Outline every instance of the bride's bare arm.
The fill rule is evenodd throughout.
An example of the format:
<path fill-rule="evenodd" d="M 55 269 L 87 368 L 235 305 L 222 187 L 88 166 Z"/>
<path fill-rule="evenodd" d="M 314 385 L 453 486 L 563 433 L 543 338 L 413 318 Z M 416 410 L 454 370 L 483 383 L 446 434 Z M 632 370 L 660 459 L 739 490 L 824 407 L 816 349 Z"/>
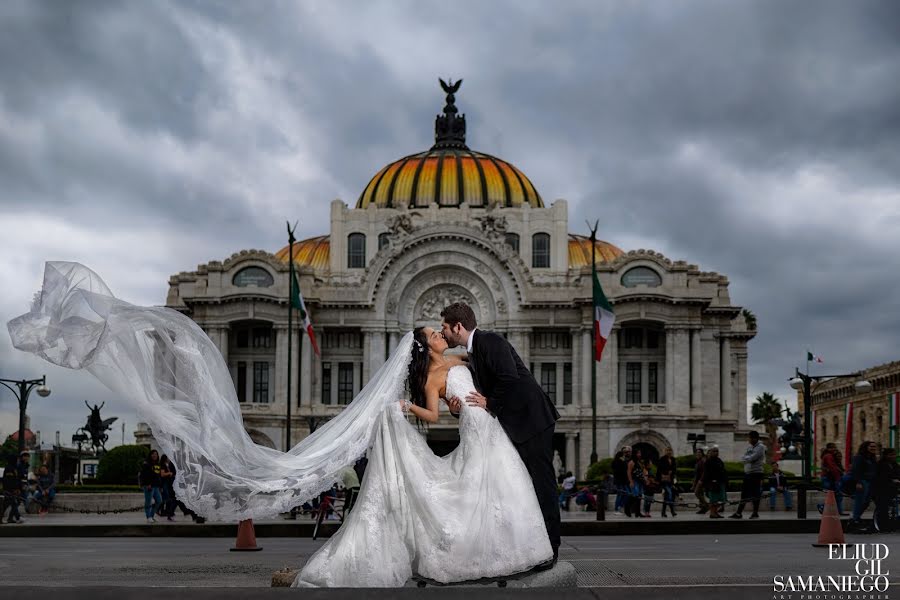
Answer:
<path fill-rule="evenodd" d="M 434 377 L 429 377 L 425 385 L 425 391 L 426 407 L 421 407 L 414 404 L 410 406 L 410 411 L 418 418 L 423 421 L 430 423 L 437 423 L 439 416 L 439 406 L 440 396 L 439 391 L 442 386 L 440 382 L 436 381 Z"/>

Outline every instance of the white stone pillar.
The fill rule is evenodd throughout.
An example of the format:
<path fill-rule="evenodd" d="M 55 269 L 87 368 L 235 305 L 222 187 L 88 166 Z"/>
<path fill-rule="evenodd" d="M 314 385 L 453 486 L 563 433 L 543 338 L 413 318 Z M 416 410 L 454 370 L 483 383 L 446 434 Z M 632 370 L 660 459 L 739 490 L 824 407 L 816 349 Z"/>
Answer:
<path fill-rule="evenodd" d="M 665 380 L 665 400 L 666 404 L 671 404 L 674 400 L 674 385 L 675 363 L 675 331 L 671 329 L 664 329 L 666 345 Z"/>
<path fill-rule="evenodd" d="M 578 460 L 576 454 L 576 450 L 575 443 L 577 434 L 574 432 L 565 432 L 566 444 L 566 452 L 565 469 L 571 471 L 578 477 L 579 472 L 578 466 Z"/>
<path fill-rule="evenodd" d="M 368 331 L 362 331 L 363 339 L 363 358 L 362 362 L 361 385 L 365 385 L 368 381 L 370 377 L 370 371 L 372 352 L 372 334 Z"/>
<path fill-rule="evenodd" d="M 609 371 L 609 389 L 605 392 L 609 397 L 609 410 L 614 410 L 619 401 L 619 371 L 618 348 L 618 337 L 619 329 L 613 328 L 605 346 L 602 361 L 606 364 Z M 590 353 L 591 360 L 593 360 L 594 355 L 592 347 Z"/>
<path fill-rule="evenodd" d="M 371 339 L 370 344 L 369 373 L 366 382 L 372 377 L 385 362 L 385 331 L 374 331 L 369 333 Z"/>
<path fill-rule="evenodd" d="M 218 341 L 217 346 L 221 354 L 226 365 L 228 364 L 229 335 L 229 331 L 228 327 L 222 327 L 218 329 Z"/>
<path fill-rule="evenodd" d="M 279 326 L 275 328 L 275 338 L 276 350 L 274 370 L 274 387 L 272 400 L 273 404 L 284 404 L 286 397 L 287 383 L 287 328 Z"/>
<path fill-rule="evenodd" d="M 392 331 L 388 334 L 389 336 L 389 355 L 392 355 L 396 349 L 399 343 L 400 336 L 397 332 Z"/>
<path fill-rule="evenodd" d="M 581 374 L 582 380 L 580 381 L 582 393 L 581 392 L 582 402 L 581 406 L 586 407 L 591 407 L 591 381 L 590 376 L 592 365 L 591 330 L 587 329 L 582 331 Z"/>
<path fill-rule="evenodd" d="M 726 413 L 730 414 L 734 412 L 733 400 L 731 390 L 731 348 L 730 339 L 726 337 L 722 337 L 720 342 L 721 354 L 720 372 L 721 396 L 721 408 L 723 415 Z"/>
<path fill-rule="evenodd" d="M 308 335 L 303 334 L 301 345 L 300 390 L 300 400 L 302 405 L 311 406 L 313 402 L 312 396 L 313 360 L 312 361 L 313 350 Z"/>
<path fill-rule="evenodd" d="M 521 331 L 521 347 L 516 349 L 527 369 L 530 365 L 530 349 L 531 335 L 530 330 Z"/>
<path fill-rule="evenodd" d="M 582 367 L 581 362 L 581 338 L 579 329 L 570 329 L 571 345 L 572 349 L 570 359 L 572 366 L 572 407 L 579 407 L 584 399 L 581 398 L 582 388 L 580 384 Z"/>
<path fill-rule="evenodd" d="M 701 329 L 691 330 L 690 348 L 691 362 L 691 391 L 690 404 L 691 408 L 703 408 L 702 396 L 701 363 L 701 345 L 700 341 L 701 333 Z"/>
<path fill-rule="evenodd" d="M 676 414 L 686 414 L 690 408 L 690 395 L 691 391 L 690 380 L 690 344 L 689 331 L 685 329 L 679 329 L 674 332 L 674 360 L 675 366 L 673 374 L 674 386 L 674 392 L 672 408 Z"/>

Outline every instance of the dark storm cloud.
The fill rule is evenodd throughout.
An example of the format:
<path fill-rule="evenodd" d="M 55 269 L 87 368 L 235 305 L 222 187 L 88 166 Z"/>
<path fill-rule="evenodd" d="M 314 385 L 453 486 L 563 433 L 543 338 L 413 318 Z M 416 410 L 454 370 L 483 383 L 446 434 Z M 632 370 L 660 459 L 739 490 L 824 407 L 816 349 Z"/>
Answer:
<path fill-rule="evenodd" d="M 602 218 L 602 237 L 627 248 L 648 247 L 730 277 L 732 301 L 756 312 L 760 330 L 750 349 L 750 393 L 790 394 L 783 381 L 808 345 L 835 369 L 863 367 L 897 358 L 895 339 L 900 327 L 896 305 L 900 248 L 900 9 L 895 2 L 570 2 L 552 6 L 542 2 L 342 2 L 0 3 L 0 218 L 15 231 L 2 241 L 3 321 L 20 313 L 38 283 L 43 259 L 75 258 L 93 266 L 129 301 L 162 304 L 168 275 L 252 246 L 276 251 L 282 244 L 283 219 L 301 217 L 301 235 L 327 233 L 329 201 L 338 196 L 351 206 L 370 177 L 385 163 L 430 146 L 434 116 L 444 103 L 436 77 L 465 78 L 457 103 L 468 118 L 470 147 L 507 158 L 529 175 L 548 203 L 561 196 L 569 200 L 570 230 L 582 233 L 585 218 Z M 52 368 L 58 403 L 38 402 L 32 415 L 64 430 L 82 424 L 81 408 L 64 408 L 63 398 L 106 394 L 77 373 Z M 18 374 L 46 371 L 45 365 L 15 352 L 0 340 L 0 366 Z M 1 399 L 0 429 L 8 428 L 10 404 Z"/>

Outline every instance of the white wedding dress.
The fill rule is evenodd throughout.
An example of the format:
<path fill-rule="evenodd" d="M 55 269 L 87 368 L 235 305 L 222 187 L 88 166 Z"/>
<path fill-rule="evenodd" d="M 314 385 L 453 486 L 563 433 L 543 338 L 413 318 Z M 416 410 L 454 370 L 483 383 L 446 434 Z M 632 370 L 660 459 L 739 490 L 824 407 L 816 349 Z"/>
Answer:
<path fill-rule="evenodd" d="M 275 517 L 307 501 L 340 480 L 342 470 L 368 451 L 369 461 L 357 505 L 339 531 L 308 562 L 296 584 L 334 586 L 399 586 L 415 573 L 444 582 L 516 573 L 551 558 L 552 552 L 529 475 L 499 423 L 481 408 L 463 407 L 459 421 L 461 444 L 449 457 L 437 458 L 400 410 L 413 341 L 411 331 L 401 339 L 395 351 L 345 409 L 285 453 L 255 444 L 246 432 L 231 374 L 217 347 L 192 319 L 167 307 L 142 307 L 117 299 L 98 275 L 78 262 L 46 262 L 42 289 L 36 294 L 29 311 L 7 323 L 11 341 L 16 348 L 63 367 L 87 371 L 129 403 L 152 430 L 160 452 L 168 455 L 177 467 L 174 485 L 177 497 L 206 519 L 232 522 Z M 474 388 L 467 368 L 455 367 L 448 373 L 447 394 L 463 398 Z"/>
<path fill-rule="evenodd" d="M 551 558 L 553 553 L 529 474 L 499 422 L 483 409 L 462 404 L 459 421 L 460 445 L 446 457 L 435 457 L 420 433 L 410 424 L 396 402 L 382 413 L 357 503 L 337 533 L 309 560 L 295 581 L 294 586 L 365 587 L 402 586 L 414 573 L 444 583 L 519 573 Z M 464 365 L 450 368 L 446 385 L 446 396 L 463 398 L 475 389 L 470 372 Z"/>

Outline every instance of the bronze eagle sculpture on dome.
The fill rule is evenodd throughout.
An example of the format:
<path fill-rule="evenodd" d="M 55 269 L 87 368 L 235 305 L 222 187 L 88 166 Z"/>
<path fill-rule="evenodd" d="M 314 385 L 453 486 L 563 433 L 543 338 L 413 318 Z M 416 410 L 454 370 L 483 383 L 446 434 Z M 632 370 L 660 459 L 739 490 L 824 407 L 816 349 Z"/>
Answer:
<path fill-rule="evenodd" d="M 439 77 L 439 81 L 443 90 L 448 94 L 455 94 L 459 89 L 463 80 L 459 79 L 454 85 L 451 78 L 449 84 Z"/>

